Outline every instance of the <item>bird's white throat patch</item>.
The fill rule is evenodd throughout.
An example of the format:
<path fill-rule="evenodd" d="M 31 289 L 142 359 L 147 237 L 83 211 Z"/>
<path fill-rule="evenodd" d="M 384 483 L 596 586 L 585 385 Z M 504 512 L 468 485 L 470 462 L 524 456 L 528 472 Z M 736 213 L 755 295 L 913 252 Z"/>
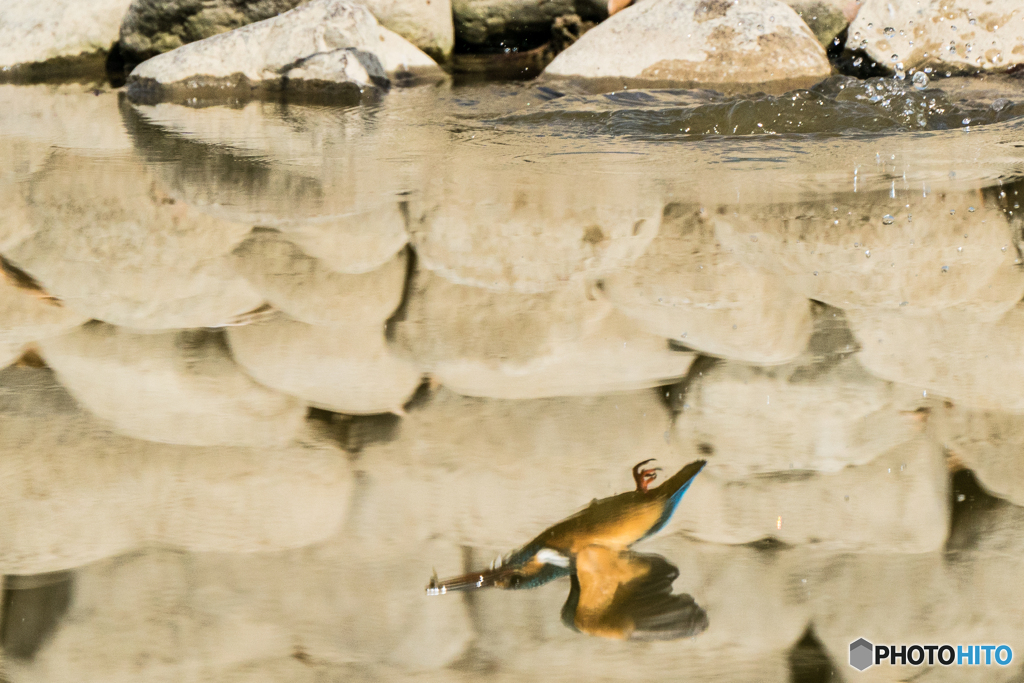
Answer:
<path fill-rule="evenodd" d="M 570 558 L 550 548 L 543 548 L 536 553 L 536 558 L 540 563 L 549 564 L 565 568 L 570 567 Z"/>

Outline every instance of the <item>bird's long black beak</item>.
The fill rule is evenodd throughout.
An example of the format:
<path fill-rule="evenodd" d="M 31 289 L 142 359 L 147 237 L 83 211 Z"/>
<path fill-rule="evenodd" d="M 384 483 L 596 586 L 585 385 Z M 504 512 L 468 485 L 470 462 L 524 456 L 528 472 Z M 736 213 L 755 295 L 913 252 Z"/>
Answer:
<path fill-rule="evenodd" d="M 426 595 L 442 595 L 452 591 L 465 591 L 494 586 L 496 580 L 509 572 L 504 568 L 484 570 L 442 580 L 437 579 L 436 574 L 432 577 L 426 589 Z"/>

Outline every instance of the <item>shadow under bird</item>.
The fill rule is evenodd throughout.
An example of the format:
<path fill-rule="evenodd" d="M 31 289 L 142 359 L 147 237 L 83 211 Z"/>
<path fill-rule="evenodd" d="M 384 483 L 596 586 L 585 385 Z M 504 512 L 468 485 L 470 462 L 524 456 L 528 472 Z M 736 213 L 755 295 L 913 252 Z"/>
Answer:
<path fill-rule="evenodd" d="M 672 593 L 671 586 L 679 570 L 660 555 L 637 553 L 628 548 L 659 531 L 669 521 L 681 499 L 707 461 L 699 460 L 689 464 L 655 488 L 650 487 L 659 468 L 644 468 L 651 459 L 633 467 L 635 490 L 594 501 L 581 511 L 547 529 L 524 546 L 499 560 L 489 569 L 444 580 L 433 577 L 425 592 L 430 596 L 494 586 L 505 589 L 533 588 L 565 575 L 571 578 L 571 591 L 562 611 L 562 622 L 581 633 L 616 639 L 662 640 L 697 635 L 708 627 L 707 613 L 689 595 Z"/>

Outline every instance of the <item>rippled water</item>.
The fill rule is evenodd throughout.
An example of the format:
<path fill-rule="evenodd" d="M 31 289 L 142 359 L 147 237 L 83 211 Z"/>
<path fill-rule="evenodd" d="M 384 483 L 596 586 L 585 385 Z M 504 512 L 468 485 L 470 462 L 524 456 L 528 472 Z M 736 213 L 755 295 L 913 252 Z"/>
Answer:
<path fill-rule="evenodd" d="M 1024 84 L 1019 80 L 832 80 L 804 92 L 739 98 L 689 91 L 626 91 L 597 96 L 564 82 L 396 88 L 381 100 L 343 108 L 260 100 L 220 106 L 132 103 L 124 93 L 80 86 L 0 86 L 0 503 L 0 568 L 5 576 L 0 619 L 0 676 L 10 681 L 601 680 L 1021 680 L 1024 628 L 1019 608 L 1024 580 L 1024 366 L 1020 205 L 1024 195 Z M 424 595 L 430 576 L 476 571 L 592 501 L 634 488 L 631 467 L 651 457 L 670 474 L 695 459 L 708 460 L 666 528 L 635 548 L 677 566 L 674 592 L 691 595 L 707 614 L 707 631 L 664 643 L 620 642 L 573 633 L 558 618 L 571 586 L 564 577 L 535 590 Z M 1015 650 L 1010 667 L 848 667 L 849 644 L 860 636 L 876 643 L 1006 643 Z"/>

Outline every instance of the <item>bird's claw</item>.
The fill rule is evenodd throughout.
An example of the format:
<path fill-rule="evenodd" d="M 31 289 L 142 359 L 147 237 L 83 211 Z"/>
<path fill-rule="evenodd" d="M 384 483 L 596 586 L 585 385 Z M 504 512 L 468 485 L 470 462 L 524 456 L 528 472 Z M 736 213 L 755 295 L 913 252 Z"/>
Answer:
<path fill-rule="evenodd" d="M 655 480 L 657 476 L 656 472 L 663 468 L 657 467 L 644 469 L 643 466 L 656 460 L 652 458 L 641 462 L 634 466 L 632 471 L 637 490 L 642 493 L 646 493 L 651 482 Z"/>

